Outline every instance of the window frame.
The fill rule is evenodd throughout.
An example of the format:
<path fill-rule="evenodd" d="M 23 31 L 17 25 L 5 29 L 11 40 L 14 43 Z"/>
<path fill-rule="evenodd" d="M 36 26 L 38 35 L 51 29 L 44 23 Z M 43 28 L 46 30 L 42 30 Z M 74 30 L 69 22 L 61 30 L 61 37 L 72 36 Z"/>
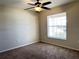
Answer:
<path fill-rule="evenodd" d="M 53 15 L 48 15 L 47 18 L 47 38 L 53 40 L 51 39 L 56 40 L 65 40 L 63 41 L 67 40 L 68 34 L 68 23 L 67 16 L 67 12 L 63 12 L 59 13 L 53 14 L 54 15 L 65 13 L 66 13 L 66 39 L 55 38 L 53 37 L 48 37 L 48 17 L 51 16 Z"/>

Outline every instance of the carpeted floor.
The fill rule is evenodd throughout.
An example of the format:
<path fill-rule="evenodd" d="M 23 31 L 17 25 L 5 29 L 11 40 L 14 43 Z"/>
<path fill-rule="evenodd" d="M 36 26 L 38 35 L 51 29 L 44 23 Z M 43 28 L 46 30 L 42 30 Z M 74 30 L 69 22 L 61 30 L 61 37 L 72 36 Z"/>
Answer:
<path fill-rule="evenodd" d="M 79 52 L 67 49 L 59 47 L 53 45 L 42 43 L 36 43 L 31 45 L 30 45 L 20 48 L 13 50 L 3 53 L 0 54 L 0 59 L 79 59 Z"/>

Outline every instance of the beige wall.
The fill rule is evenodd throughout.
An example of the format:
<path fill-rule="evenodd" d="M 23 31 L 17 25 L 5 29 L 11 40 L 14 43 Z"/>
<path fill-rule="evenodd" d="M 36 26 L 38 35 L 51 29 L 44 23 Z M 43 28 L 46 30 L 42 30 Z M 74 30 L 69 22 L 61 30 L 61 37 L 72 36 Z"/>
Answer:
<path fill-rule="evenodd" d="M 65 5 L 57 7 L 52 8 L 50 11 L 44 11 L 40 13 L 40 27 L 41 29 L 40 28 L 41 33 L 40 37 L 41 35 L 41 41 L 53 44 L 61 46 L 70 48 L 74 49 L 79 50 L 79 2 L 75 2 Z M 67 29 L 67 40 L 62 40 L 48 39 L 47 36 L 47 25 L 46 27 L 47 23 L 47 16 L 52 15 L 57 13 L 61 13 L 62 12 L 66 12 L 67 14 L 67 22 L 68 20 Z"/>
<path fill-rule="evenodd" d="M 1 52 L 12 49 L 24 46 L 30 44 L 37 42 L 38 42 L 39 37 L 38 24 L 38 14 L 34 12 L 30 11 L 26 11 L 22 9 L 16 8 L 6 7 L 2 6 L 1 8 L 0 6 L 0 52 Z"/>

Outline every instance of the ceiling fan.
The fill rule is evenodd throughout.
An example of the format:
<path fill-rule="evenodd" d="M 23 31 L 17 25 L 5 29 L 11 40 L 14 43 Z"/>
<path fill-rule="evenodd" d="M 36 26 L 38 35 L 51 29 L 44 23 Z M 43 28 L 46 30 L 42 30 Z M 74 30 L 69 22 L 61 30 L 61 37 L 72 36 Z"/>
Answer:
<path fill-rule="evenodd" d="M 26 10 L 34 8 L 35 10 L 35 11 L 39 12 L 43 10 L 43 9 L 50 10 L 52 8 L 44 7 L 47 5 L 53 3 L 50 1 L 42 3 L 41 4 L 40 0 L 35 0 L 37 1 L 33 4 L 34 3 L 26 3 L 33 6 L 34 7 L 32 7 L 24 9 Z"/>

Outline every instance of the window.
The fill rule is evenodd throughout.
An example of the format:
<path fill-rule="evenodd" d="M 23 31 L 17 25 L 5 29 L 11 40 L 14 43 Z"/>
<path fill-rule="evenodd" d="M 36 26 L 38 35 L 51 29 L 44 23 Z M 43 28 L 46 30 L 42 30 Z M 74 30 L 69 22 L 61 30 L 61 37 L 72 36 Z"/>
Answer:
<path fill-rule="evenodd" d="M 66 31 L 67 21 L 66 16 L 66 12 L 62 12 L 64 13 L 54 14 L 56 15 L 51 15 L 47 17 L 47 24 L 48 34 L 48 38 L 54 38 L 59 39 L 66 40 Z"/>

